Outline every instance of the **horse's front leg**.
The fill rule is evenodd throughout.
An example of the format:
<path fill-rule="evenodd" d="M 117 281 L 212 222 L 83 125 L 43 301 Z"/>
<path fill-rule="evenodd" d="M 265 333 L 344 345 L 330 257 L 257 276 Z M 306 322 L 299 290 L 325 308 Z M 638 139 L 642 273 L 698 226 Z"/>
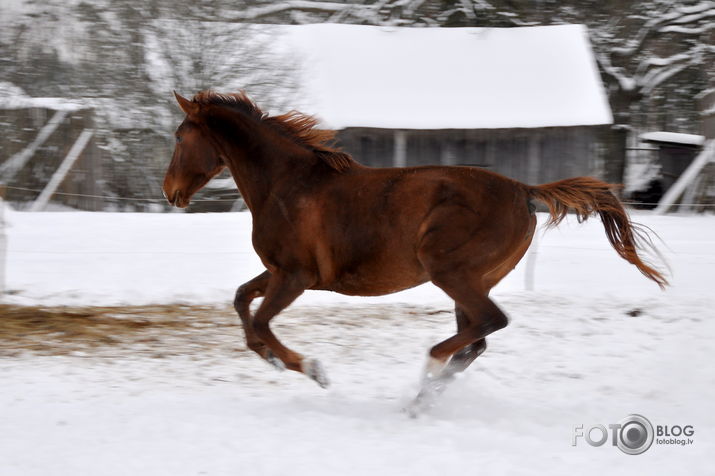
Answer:
<path fill-rule="evenodd" d="M 287 369 L 304 373 L 324 388 L 328 386 L 328 381 L 320 364 L 317 360 L 304 358 L 301 354 L 294 352 L 282 344 L 273 333 L 269 324 L 271 319 L 289 305 L 307 289 L 312 283 L 308 276 L 300 274 L 290 274 L 277 271 L 270 276 L 263 301 L 255 313 L 253 319 L 253 329 L 256 335 L 268 348 L 271 353 L 280 359 Z"/>
<path fill-rule="evenodd" d="M 253 328 L 253 320 L 250 311 L 250 305 L 254 299 L 264 296 L 271 274 L 268 270 L 240 286 L 236 292 L 234 302 L 234 307 L 237 312 L 242 323 L 245 335 L 247 347 L 257 353 L 280 370 L 284 368 L 283 363 L 274 356 L 263 342 L 257 336 Z"/>

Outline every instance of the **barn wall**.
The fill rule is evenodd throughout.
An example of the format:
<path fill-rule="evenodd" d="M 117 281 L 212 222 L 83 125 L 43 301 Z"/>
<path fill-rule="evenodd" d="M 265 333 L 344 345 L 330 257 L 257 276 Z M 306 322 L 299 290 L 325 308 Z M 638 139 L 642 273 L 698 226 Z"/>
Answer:
<path fill-rule="evenodd" d="M 395 135 L 393 130 L 384 129 L 351 128 L 339 131 L 337 138 L 340 146 L 362 164 L 373 167 L 388 167 L 393 165 L 395 148 Z"/>
<path fill-rule="evenodd" d="M 579 175 L 603 176 L 603 150 L 602 137 L 610 130 L 608 126 L 592 127 L 575 127 L 527 129 L 473 130 L 403 130 L 407 137 L 407 166 L 440 164 L 449 165 L 467 165 L 483 167 L 527 183 L 542 183 Z M 339 132 L 338 139 L 341 146 L 363 164 L 376 167 L 388 167 L 394 165 L 394 129 L 350 128 Z"/>

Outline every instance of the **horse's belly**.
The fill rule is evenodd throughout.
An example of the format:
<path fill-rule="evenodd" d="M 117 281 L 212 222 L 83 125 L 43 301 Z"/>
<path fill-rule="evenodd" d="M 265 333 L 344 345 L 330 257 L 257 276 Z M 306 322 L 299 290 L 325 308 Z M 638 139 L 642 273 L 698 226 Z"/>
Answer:
<path fill-rule="evenodd" d="M 429 281 L 429 276 L 421 267 L 409 266 L 390 267 L 386 269 L 378 264 L 374 266 L 365 266 L 353 272 L 344 272 L 328 283 L 323 283 L 315 288 L 328 290 L 348 295 L 367 296 L 385 295 L 411 288 Z"/>

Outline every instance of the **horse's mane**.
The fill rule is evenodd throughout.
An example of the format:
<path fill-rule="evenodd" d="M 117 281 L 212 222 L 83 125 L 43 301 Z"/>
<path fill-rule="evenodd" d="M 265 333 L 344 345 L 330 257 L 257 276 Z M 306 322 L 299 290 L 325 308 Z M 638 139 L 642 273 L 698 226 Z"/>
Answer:
<path fill-rule="evenodd" d="M 332 168 L 341 172 L 353 166 L 355 162 L 350 155 L 333 146 L 336 132 L 332 130 L 317 129 L 318 119 L 294 110 L 278 116 L 270 116 L 262 111 L 243 91 L 237 93 L 221 94 L 208 89 L 198 93 L 193 97 L 192 101 L 202 105 L 221 105 L 236 109 L 258 121 L 269 126 L 280 133 L 312 151 L 314 155 Z"/>

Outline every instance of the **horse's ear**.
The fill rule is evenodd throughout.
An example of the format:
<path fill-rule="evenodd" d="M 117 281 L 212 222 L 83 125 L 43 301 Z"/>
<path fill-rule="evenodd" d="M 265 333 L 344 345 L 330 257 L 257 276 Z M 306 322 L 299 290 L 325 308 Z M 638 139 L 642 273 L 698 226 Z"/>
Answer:
<path fill-rule="evenodd" d="M 199 105 L 198 104 L 187 99 L 180 95 L 174 90 L 174 94 L 176 98 L 178 103 L 183 111 L 188 115 L 192 115 L 197 113 L 199 109 Z"/>

